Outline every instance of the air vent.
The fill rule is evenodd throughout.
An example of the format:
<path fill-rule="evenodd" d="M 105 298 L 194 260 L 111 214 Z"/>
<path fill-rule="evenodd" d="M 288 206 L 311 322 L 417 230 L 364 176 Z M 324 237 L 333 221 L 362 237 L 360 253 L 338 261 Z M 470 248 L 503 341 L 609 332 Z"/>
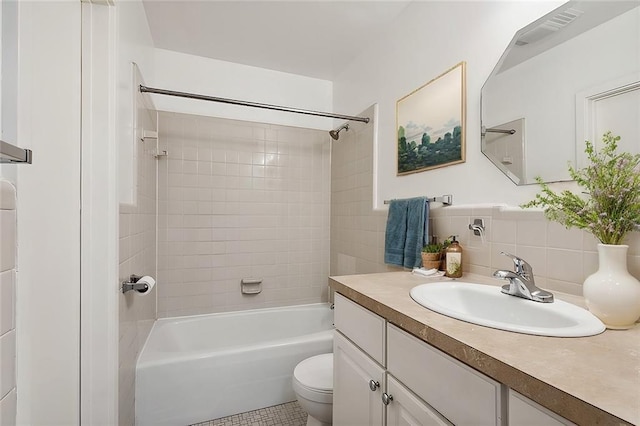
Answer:
<path fill-rule="evenodd" d="M 558 13 L 545 21 L 538 26 L 521 35 L 516 42 L 516 45 L 521 46 L 528 44 L 534 43 L 560 30 L 568 25 L 583 14 L 584 12 L 574 8 L 570 8 Z"/>

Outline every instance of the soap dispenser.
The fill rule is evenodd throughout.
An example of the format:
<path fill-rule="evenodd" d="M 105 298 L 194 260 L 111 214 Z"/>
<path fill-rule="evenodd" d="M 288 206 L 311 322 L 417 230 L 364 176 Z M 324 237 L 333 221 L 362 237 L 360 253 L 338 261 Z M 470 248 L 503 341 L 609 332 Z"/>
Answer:
<path fill-rule="evenodd" d="M 462 275 L 462 256 L 463 250 L 459 243 L 456 239 L 456 235 L 451 237 L 452 241 L 446 249 L 445 252 L 445 276 L 452 278 L 460 278 Z"/>

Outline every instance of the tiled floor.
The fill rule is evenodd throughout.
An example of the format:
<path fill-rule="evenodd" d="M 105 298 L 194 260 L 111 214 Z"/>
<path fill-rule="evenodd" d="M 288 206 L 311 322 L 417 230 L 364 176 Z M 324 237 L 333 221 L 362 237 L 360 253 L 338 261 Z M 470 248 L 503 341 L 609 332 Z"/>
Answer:
<path fill-rule="evenodd" d="M 306 425 L 307 419 L 306 413 L 302 410 L 297 401 L 292 402 L 257 410 L 199 423 L 192 426 L 302 426 Z"/>

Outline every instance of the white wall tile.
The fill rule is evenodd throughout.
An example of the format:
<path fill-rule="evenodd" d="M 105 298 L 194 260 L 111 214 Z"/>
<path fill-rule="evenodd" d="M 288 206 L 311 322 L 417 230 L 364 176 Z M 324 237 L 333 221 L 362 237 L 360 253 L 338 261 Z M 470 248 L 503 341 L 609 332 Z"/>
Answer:
<path fill-rule="evenodd" d="M 170 152 L 180 151 L 183 161 L 169 170 L 168 177 L 159 179 L 159 193 L 168 193 L 169 201 L 166 221 L 166 234 L 169 244 L 163 254 L 165 261 L 159 265 L 167 281 L 165 286 L 158 286 L 160 304 L 158 310 L 160 316 L 181 315 L 261 307 L 268 303 L 291 304 L 302 297 L 293 292 L 274 294 L 266 281 L 261 297 L 243 297 L 239 291 L 240 278 L 258 274 L 264 277 L 274 273 L 280 263 L 284 266 L 280 281 L 296 283 L 294 287 L 307 285 L 311 282 L 322 282 L 325 287 L 328 273 L 329 245 L 316 243 L 318 239 L 329 241 L 329 138 L 325 132 L 204 117 L 183 117 L 199 128 L 197 144 L 181 128 L 183 120 L 173 120 L 182 115 L 161 113 L 160 138 L 167 138 Z M 269 135 L 277 138 L 278 132 L 290 142 L 268 143 L 263 140 Z M 302 278 L 302 270 L 313 271 L 312 276 Z M 311 267 L 317 259 L 322 259 L 324 266 Z M 197 156 L 188 147 L 197 146 Z"/>
<path fill-rule="evenodd" d="M 16 425 L 17 403 L 17 397 L 16 390 L 12 389 L 5 397 L 0 400 L 0 424 L 3 426 L 12 426 Z"/>
<path fill-rule="evenodd" d="M 15 320 L 15 272 L 16 250 L 16 201 L 15 188 L 8 182 L 0 180 L 0 399 L 0 425 L 16 425 L 16 419 L 16 343 Z"/>
<path fill-rule="evenodd" d="M 583 259 L 582 252 L 577 250 L 565 250 L 563 249 L 547 248 L 547 256 L 548 278 L 558 280 L 577 283 L 581 283 L 584 281 L 583 272 Z"/>
<path fill-rule="evenodd" d="M 15 270 L 9 270 L 4 272 L 0 273 L 0 336 L 15 328 Z"/>
<path fill-rule="evenodd" d="M 0 210 L 0 271 L 5 271 L 15 268 L 16 244 L 16 210 Z"/>
<path fill-rule="evenodd" d="M 16 194 L 15 187 L 10 182 L 6 180 L 0 179 L 0 210 L 16 210 Z"/>
<path fill-rule="evenodd" d="M 547 245 L 551 247 L 575 250 L 583 250 L 583 231 L 575 228 L 567 229 L 562 225 L 556 222 L 548 222 L 548 226 Z"/>
<path fill-rule="evenodd" d="M 516 226 L 516 242 L 523 245 L 532 246 L 545 247 L 547 244 L 547 223 L 549 222 L 534 220 L 518 220 Z"/>
<path fill-rule="evenodd" d="M 16 334 L 14 330 L 0 336 L 0 396 L 4 397 L 8 393 L 16 386 Z"/>
<path fill-rule="evenodd" d="M 510 244 L 515 244 L 516 240 L 516 234 L 517 224 L 515 220 L 511 220 L 493 219 L 492 224 L 491 241 L 499 243 Z"/>

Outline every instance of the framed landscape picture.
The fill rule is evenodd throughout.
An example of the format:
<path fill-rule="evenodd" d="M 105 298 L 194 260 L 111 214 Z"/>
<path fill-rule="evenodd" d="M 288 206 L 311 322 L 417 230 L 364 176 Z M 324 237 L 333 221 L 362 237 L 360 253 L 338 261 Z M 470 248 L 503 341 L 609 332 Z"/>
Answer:
<path fill-rule="evenodd" d="M 397 175 L 404 175 L 464 162 L 465 158 L 466 96 L 466 63 L 461 62 L 444 73 L 397 101 L 396 112 L 397 136 Z"/>

